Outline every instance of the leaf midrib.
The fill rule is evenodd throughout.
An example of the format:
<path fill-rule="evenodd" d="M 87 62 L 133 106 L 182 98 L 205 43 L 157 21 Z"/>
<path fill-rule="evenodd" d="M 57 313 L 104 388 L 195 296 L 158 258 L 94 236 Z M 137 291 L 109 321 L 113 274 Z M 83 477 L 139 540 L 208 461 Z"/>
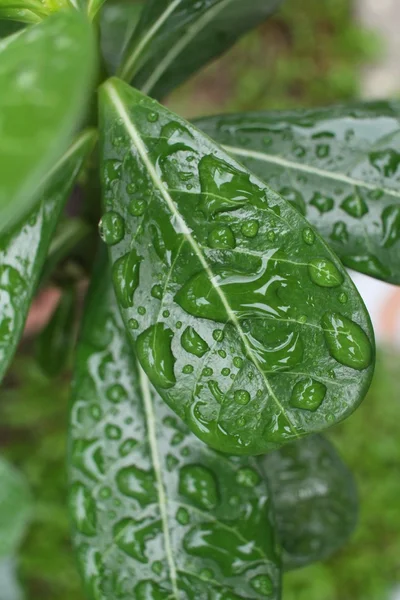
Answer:
<path fill-rule="evenodd" d="M 246 350 L 247 354 L 260 374 L 264 382 L 266 388 L 269 394 L 277 406 L 280 412 L 286 419 L 291 431 L 295 437 L 299 436 L 284 408 L 275 394 L 257 359 L 254 354 L 235 314 L 232 310 L 225 295 L 219 286 L 215 284 L 215 276 L 205 258 L 197 241 L 193 238 L 185 221 L 177 209 L 173 200 L 159 178 L 156 171 L 147 154 L 146 148 L 139 134 L 131 120 L 127 111 L 113 83 L 109 81 L 104 86 L 110 99 L 126 128 L 128 134 L 135 146 L 156 188 L 158 188 L 172 214 L 176 219 L 184 233 L 183 234 L 190 244 L 204 269 L 207 273 L 214 288 L 221 300 L 229 318 L 237 330 Z"/>

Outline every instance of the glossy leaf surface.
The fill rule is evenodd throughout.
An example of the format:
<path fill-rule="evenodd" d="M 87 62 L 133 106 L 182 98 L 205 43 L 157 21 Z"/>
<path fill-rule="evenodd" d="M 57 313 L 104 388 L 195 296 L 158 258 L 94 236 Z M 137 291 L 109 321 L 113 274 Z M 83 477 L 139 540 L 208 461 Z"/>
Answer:
<path fill-rule="evenodd" d="M 134 2 L 134 3 L 123 0 L 113 2 L 107 1 L 103 7 L 100 14 L 101 49 L 107 68 L 107 70 L 110 75 L 115 73 L 121 64 L 122 57 L 140 17 L 141 12 L 143 7 L 142 3 Z"/>
<path fill-rule="evenodd" d="M 42 193 L 42 198 L 38 204 L 25 219 L 14 227 L 7 236 L 3 235 L 0 240 L 0 380 L 14 354 L 17 343 L 22 333 L 25 321 L 47 253 L 56 224 L 65 202 L 70 194 L 77 175 L 87 154 L 92 147 L 95 137 L 91 131 L 82 135 L 64 156 L 49 176 Z"/>
<path fill-rule="evenodd" d="M 21 474 L 9 463 L 0 456 L 0 560 L 13 554 L 17 549 L 25 532 L 31 513 L 31 496 L 25 480 Z"/>
<path fill-rule="evenodd" d="M 352 474 L 343 462 L 332 444 L 321 436 L 313 436 L 288 445 L 259 459 L 267 478 L 275 509 L 278 534 L 283 551 L 283 563 L 285 569 L 292 569 L 325 559 L 335 552 L 346 542 L 353 531 L 357 521 L 358 501 L 356 486 Z"/>
<path fill-rule="evenodd" d="M 78 352 L 71 420 L 69 461 L 71 510 L 74 527 L 73 537 L 89 597 L 97 599 L 146 600 L 270 600 L 280 598 L 280 568 L 275 546 L 268 494 L 255 459 L 225 457 L 206 447 L 179 421 L 152 388 L 133 356 L 106 269 L 100 266 L 92 284 Z"/>
<path fill-rule="evenodd" d="M 70 139 L 78 124 L 90 86 L 94 59 L 92 29 L 84 15 L 75 10 L 53 14 L 35 27 L 26 29 L 17 36 L 0 51 L 0 112 L 3 124 L 0 142 L 0 231 L 3 231 L 29 209 L 38 196 L 39 188 L 43 178 L 68 145 Z"/>
<path fill-rule="evenodd" d="M 133 43 L 126 54 L 126 59 L 120 72 L 121 77 L 129 81 L 133 80 L 134 85 L 152 96 L 161 97 L 181 83 L 200 68 L 229 48 L 243 34 L 265 20 L 280 4 L 282 0 L 252 0 L 248 2 L 240 0 L 151 0 L 146 3 L 140 23 L 134 33 Z"/>
<path fill-rule="evenodd" d="M 230 115 L 198 120 L 197 125 L 209 135 L 226 146 L 230 153 L 300 209 L 336 252 L 347 267 L 389 282 L 400 284 L 400 103 L 376 102 L 365 104 L 303 111 Z"/>
<path fill-rule="evenodd" d="M 336 257 L 293 207 L 247 171 L 191 125 L 120 81 L 111 79 L 101 90 L 102 160 L 105 211 L 99 231 L 109 247 L 113 265 L 114 284 L 126 324 L 135 343 L 138 359 L 163 398 L 204 442 L 227 453 L 258 454 L 312 431 L 319 431 L 350 414 L 364 396 L 372 376 L 374 357 L 373 336 L 369 319 L 357 291 Z"/>
<path fill-rule="evenodd" d="M 64 290 L 64 291 L 56 308 L 48 323 L 40 334 L 37 341 L 37 360 L 43 371 L 50 377 L 55 377 L 61 373 L 66 367 L 71 356 L 73 346 L 75 338 L 76 299 L 76 293 L 73 287 Z"/>

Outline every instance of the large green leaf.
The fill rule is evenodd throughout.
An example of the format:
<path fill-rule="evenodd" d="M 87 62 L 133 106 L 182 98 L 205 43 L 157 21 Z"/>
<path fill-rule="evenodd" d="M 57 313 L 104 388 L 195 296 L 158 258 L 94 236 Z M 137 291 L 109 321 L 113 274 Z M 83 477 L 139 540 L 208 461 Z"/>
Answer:
<path fill-rule="evenodd" d="M 10 464 L 0 456 L 0 559 L 10 556 L 16 551 L 26 530 L 31 514 L 31 500 L 30 493 L 25 480 L 19 472 Z"/>
<path fill-rule="evenodd" d="M 351 413 L 365 395 L 373 373 L 374 352 L 371 324 L 360 297 L 338 259 L 296 210 L 187 122 L 118 80 L 109 80 L 101 89 L 102 168 L 105 214 L 101 223 L 101 234 L 111 251 L 114 282 L 118 300 L 142 365 L 163 398 L 202 440 L 215 448 L 231 453 L 260 454 L 296 437 L 325 428 Z"/>
<path fill-rule="evenodd" d="M 114 74 L 120 66 L 123 54 L 135 28 L 139 20 L 143 5 L 141 2 L 131 2 L 127 0 L 119 0 L 112 2 L 108 1 L 104 6 L 101 12 L 100 17 L 101 47 L 104 60 L 109 74 Z"/>
<path fill-rule="evenodd" d="M 355 527 L 358 511 L 358 500 L 356 486 L 352 475 L 337 453 L 333 445 L 321 436 L 310 437 L 285 446 L 279 450 L 260 458 L 260 464 L 267 478 L 275 509 L 278 533 L 283 551 L 283 562 L 285 569 L 292 569 L 325 559 L 339 549 L 348 539 Z"/>
<path fill-rule="evenodd" d="M 37 198 L 42 179 L 67 147 L 81 114 L 91 84 L 94 56 L 93 36 L 90 24 L 84 15 L 73 9 L 47 17 L 41 24 L 27 29 L 16 36 L 0 51 L 0 114 L 2 125 L 0 140 L 0 232 L 26 212 Z"/>
<path fill-rule="evenodd" d="M 95 134 L 89 131 L 81 136 L 54 168 L 43 185 L 44 189 L 40 202 L 23 221 L 16 225 L 7 235 L 0 237 L 0 380 L 12 358 L 22 332 L 27 314 L 47 253 L 56 224 L 84 160 L 93 145 Z"/>
<path fill-rule="evenodd" d="M 270 600 L 280 598 L 280 571 L 267 490 L 263 482 L 255 459 L 222 456 L 204 445 L 176 418 L 156 393 L 133 357 L 115 299 L 110 276 L 101 264 L 94 277 L 78 350 L 71 419 L 69 460 L 71 513 L 74 526 L 73 537 L 89 596 L 96 599 L 147 600 Z"/>
<path fill-rule="evenodd" d="M 389 282 L 400 284 L 400 103 L 377 102 L 373 103 L 303 111 L 218 116 L 197 121 L 197 126 L 226 147 L 229 152 L 286 198 L 297 205 L 348 267 Z"/>
<path fill-rule="evenodd" d="M 149 0 L 146 5 L 140 22 L 137 28 L 120 72 L 121 77 L 129 81 L 133 79 L 135 86 L 156 97 L 162 97 L 211 60 L 227 50 L 241 35 L 266 19 L 279 5 L 282 0 L 253 0 L 249 1 L 237 0 Z"/>

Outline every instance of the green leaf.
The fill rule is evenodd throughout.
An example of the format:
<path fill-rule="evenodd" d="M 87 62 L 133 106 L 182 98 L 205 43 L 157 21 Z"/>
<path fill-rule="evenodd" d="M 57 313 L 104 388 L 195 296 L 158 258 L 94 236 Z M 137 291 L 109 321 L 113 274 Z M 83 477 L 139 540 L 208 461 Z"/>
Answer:
<path fill-rule="evenodd" d="M 10 19 L 30 23 L 40 22 L 43 17 L 47 16 L 47 11 L 44 4 L 39 0 L 24 0 L 20 1 L 16 0 L 0 0 L 0 19 Z"/>
<path fill-rule="evenodd" d="M 0 578 L 1 600 L 21 600 L 25 597 L 21 588 L 18 582 L 17 576 L 16 561 L 12 558 L 0 559 Z"/>
<path fill-rule="evenodd" d="M 358 499 L 356 487 L 352 474 L 343 462 L 332 444 L 321 436 L 313 436 L 286 446 L 259 459 L 266 477 L 272 494 L 276 517 L 278 534 L 283 551 L 283 563 L 286 570 L 298 568 L 310 563 L 324 560 L 346 543 L 356 525 L 358 510 Z"/>
<path fill-rule="evenodd" d="M 399 103 L 376 102 L 372 103 L 303 111 L 238 114 L 201 119 L 196 122 L 197 126 L 226 147 L 232 155 L 295 205 L 319 231 L 347 267 L 392 283 L 400 284 L 400 154 Z"/>
<path fill-rule="evenodd" d="M 133 80 L 134 85 L 146 93 L 156 97 L 162 97 L 211 60 L 217 57 L 234 44 L 239 37 L 265 20 L 279 5 L 282 0 L 252 0 L 248 3 L 241 0 L 150 0 L 146 5 L 121 69 L 120 76 L 127 81 Z"/>
<path fill-rule="evenodd" d="M 68 287 L 63 293 L 53 315 L 39 336 L 37 342 L 37 358 L 38 362 L 45 374 L 51 377 L 56 377 L 65 369 L 71 356 L 75 338 L 76 302 L 76 290 L 72 287 Z"/>
<path fill-rule="evenodd" d="M 202 440 L 211 446 L 229 453 L 259 454 L 304 434 L 322 430 L 351 413 L 365 395 L 373 373 L 374 347 L 371 323 L 356 289 L 337 258 L 297 211 L 194 127 L 117 79 L 108 81 L 101 90 L 102 170 L 106 214 L 102 217 L 100 232 L 110 249 L 116 293 L 142 365 L 163 398 Z"/>
<path fill-rule="evenodd" d="M 0 241 L 0 378 L 2 378 L 7 367 L 14 354 L 15 349 L 23 330 L 25 321 L 47 253 L 56 224 L 85 158 L 93 145 L 95 133 L 88 131 L 81 136 L 54 168 L 43 185 L 44 189 L 41 200 L 27 218 L 13 228 L 7 236 L 1 236 Z"/>
<path fill-rule="evenodd" d="M 89 23 L 84 15 L 73 9 L 67 12 L 60 12 L 49 17 L 39 25 L 21 32 L 0 51 L 0 110 L 3 126 L 0 144 L 0 230 L 7 228 L 29 209 L 37 198 L 42 180 L 54 163 L 65 150 L 81 116 L 91 83 L 94 59 L 93 34 Z"/>
<path fill-rule="evenodd" d="M 97 599 L 104 598 L 171 600 L 218 598 L 222 600 L 270 600 L 280 598 L 280 570 L 267 491 L 255 459 L 222 456 L 204 445 L 176 418 L 152 388 L 133 356 L 115 299 L 110 276 L 102 263 L 94 276 L 78 351 L 71 417 L 69 453 L 70 505 L 74 527 L 73 536 L 89 597 Z"/>
<path fill-rule="evenodd" d="M 19 472 L 10 464 L 0 456 L 0 559 L 12 555 L 17 549 L 25 532 L 31 516 L 31 496 L 25 480 Z"/>
<path fill-rule="evenodd" d="M 122 57 L 140 17 L 143 7 L 143 3 L 139 2 L 129 2 L 123 0 L 116 2 L 107 2 L 102 9 L 100 17 L 101 51 L 109 74 L 115 74 L 121 63 Z"/>

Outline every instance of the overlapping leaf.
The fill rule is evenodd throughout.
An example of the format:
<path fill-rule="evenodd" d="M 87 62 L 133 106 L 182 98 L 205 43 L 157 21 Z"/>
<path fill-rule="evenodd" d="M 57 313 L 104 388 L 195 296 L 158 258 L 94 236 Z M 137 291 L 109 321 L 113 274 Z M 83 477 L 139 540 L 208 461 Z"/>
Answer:
<path fill-rule="evenodd" d="M 255 459 L 223 457 L 205 446 L 176 418 L 153 389 L 133 357 L 115 299 L 110 276 L 102 263 L 94 276 L 78 351 L 71 418 L 69 464 L 71 487 L 70 502 L 74 527 L 74 540 L 89 596 L 96 599 L 153 600 L 270 600 L 280 598 L 280 568 L 275 545 L 268 494 Z"/>
<path fill-rule="evenodd" d="M 109 74 L 115 74 L 121 63 L 122 57 L 140 17 L 143 6 L 142 2 L 129 2 L 123 1 L 106 2 L 101 11 L 100 18 L 101 47 L 104 60 Z"/>
<path fill-rule="evenodd" d="M 215 448 L 231 453 L 259 454 L 309 432 L 321 430 L 348 415 L 359 404 L 369 385 L 374 363 L 373 333 L 361 299 L 339 261 L 298 212 L 191 125 L 118 80 L 110 80 L 101 91 L 102 157 L 105 214 L 101 223 L 101 235 L 110 248 L 117 297 L 141 364 L 163 398 L 202 440 Z"/>
<path fill-rule="evenodd" d="M 24 534 L 31 515 L 31 499 L 27 483 L 20 473 L 9 463 L 0 456 L 0 561 L 5 558 L 14 554 L 18 547 Z"/>
<path fill-rule="evenodd" d="M 266 19 L 280 4 L 282 0 L 253 0 L 249 2 L 241 0 L 151 0 L 146 3 L 141 20 L 135 32 L 120 73 L 122 78 L 133 82 L 135 86 L 156 97 L 162 97 L 211 60 L 227 50 L 241 35 Z"/>
<path fill-rule="evenodd" d="M 312 436 L 286 446 L 259 459 L 260 464 L 267 478 L 271 492 L 275 509 L 278 535 L 283 551 L 283 564 L 285 569 L 292 569 L 325 559 L 346 543 L 356 524 L 358 509 L 357 491 L 352 474 L 340 458 L 332 444 L 321 436 Z"/>
<path fill-rule="evenodd" d="M 94 141 L 94 133 L 88 132 L 83 134 L 58 163 L 43 185 L 42 199 L 27 218 L 12 228 L 10 232 L 0 238 L 0 379 L 1 379 L 12 357 L 22 332 L 26 317 L 47 253 L 56 224 L 84 160 Z"/>
<path fill-rule="evenodd" d="M 300 209 L 337 253 L 346 266 L 361 272 L 392 283 L 400 284 L 400 103 L 376 102 L 375 103 L 302 111 L 267 113 L 255 113 L 221 116 L 198 120 L 197 125 L 208 134 L 226 147 L 230 153 Z"/>
<path fill-rule="evenodd" d="M 35 27 L 26 29 L 0 49 L 0 112 L 1 116 L 0 159 L 0 232 L 4 230 L 30 208 L 37 197 L 42 179 L 65 150 L 81 116 L 90 86 L 94 60 L 94 42 L 91 27 L 85 16 L 74 9 L 52 15 Z"/>

